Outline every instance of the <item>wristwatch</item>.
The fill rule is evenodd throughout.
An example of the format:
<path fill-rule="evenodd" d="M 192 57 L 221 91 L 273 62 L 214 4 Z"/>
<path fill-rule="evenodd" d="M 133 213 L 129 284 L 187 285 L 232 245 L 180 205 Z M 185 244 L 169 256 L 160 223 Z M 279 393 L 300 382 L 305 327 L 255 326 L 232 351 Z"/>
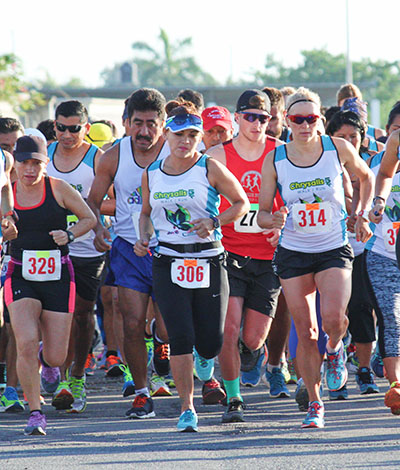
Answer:
<path fill-rule="evenodd" d="M 73 233 L 71 231 L 67 230 L 66 231 L 68 238 L 68 243 L 72 243 L 75 239 L 75 237 Z"/>
<path fill-rule="evenodd" d="M 220 228 L 220 221 L 217 217 L 213 216 L 210 216 L 210 217 L 213 222 L 213 228 L 216 229 Z"/>
<path fill-rule="evenodd" d="M 3 219 L 9 216 L 10 217 L 12 217 L 15 223 L 18 222 L 19 218 L 19 217 L 15 210 L 11 210 L 9 211 L 3 215 Z"/>

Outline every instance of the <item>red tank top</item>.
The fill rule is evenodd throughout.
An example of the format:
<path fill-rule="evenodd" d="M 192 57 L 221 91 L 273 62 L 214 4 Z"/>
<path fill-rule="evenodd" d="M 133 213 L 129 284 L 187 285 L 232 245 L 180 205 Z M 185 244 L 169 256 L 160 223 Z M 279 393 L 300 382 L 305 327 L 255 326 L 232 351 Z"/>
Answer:
<path fill-rule="evenodd" d="M 243 256 L 249 256 L 254 259 L 272 260 L 275 249 L 267 240 L 266 235 L 261 233 L 259 228 L 256 224 L 256 218 L 258 210 L 259 194 L 261 183 L 261 170 L 266 155 L 276 147 L 276 139 L 267 135 L 265 148 L 260 158 L 254 161 L 248 161 L 244 159 L 238 154 L 233 145 L 232 141 L 223 143 L 226 157 L 226 167 L 234 174 L 241 184 L 247 195 L 251 205 L 250 212 L 243 216 L 236 222 L 222 226 L 223 239 L 222 240 L 224 246 L 227 251 Z M 278 191 L 274 199 L 273 212 L 277 211 L 280 207 L 284 205 Z M 228 208 L 231 204 L 221 195 L 220 213 Z"/>

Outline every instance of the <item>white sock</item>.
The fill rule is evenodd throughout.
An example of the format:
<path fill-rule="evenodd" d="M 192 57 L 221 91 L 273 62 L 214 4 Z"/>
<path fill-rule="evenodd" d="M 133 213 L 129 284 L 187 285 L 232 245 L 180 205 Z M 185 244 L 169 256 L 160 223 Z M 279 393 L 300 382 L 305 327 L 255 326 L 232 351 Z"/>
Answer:
<path fill-rule="evenodd" d="M 145 387 L 141 389 L 135 389 L 135 395 L 137 396 L 141 394 L 145 394 L 148 397 L 150 397 L 149 391 L 147 387 Z"/>
<path fill-rule="evenodd" d="M 280 367 L 279 363 L 278 365 L 273 365 L 268 363 L 267 366 L 267 370 L 272 373 L 273 369 L 276 368 L 280 368 Z"/>

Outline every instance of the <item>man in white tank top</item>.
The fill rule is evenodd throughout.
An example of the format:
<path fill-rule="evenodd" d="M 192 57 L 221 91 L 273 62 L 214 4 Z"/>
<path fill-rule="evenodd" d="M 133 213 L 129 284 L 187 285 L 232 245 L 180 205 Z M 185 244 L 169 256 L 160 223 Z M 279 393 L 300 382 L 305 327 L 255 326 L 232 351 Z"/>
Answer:
<path fill-rule="evenodd" d="M 136 396 L 131 408 L 125 415 L 129 418 L 146 418 L 155 416 L 153 405 L 147 385 L 147 354 L 144 337 L 145 331 L 146 313 L 152 289 L 152 248 L 156 245 L 155 237 L 150 243 L 149 255 L 141 258 L 134 254 L 133 247 L 139 236 L 138 229 L 139 215 L 142 207 L 141 190 L 141 179 L 143 171 L 153 161 L 166 157 L 170 150 L 165 146 L 162 131 L 164 125 L 165 99 L 161 93 L 154 89 L 143 88 L 135 91 L 128 100 L 128 113 L 130 125 L 130 134 L 106 152 L 100 161 L 88 200 L 88 204 L 98 218 L 94 243 L 99 251 L 110 250 L 111 237 L 108 231 L 101 225 L 99 212 L 102 200 L 108 189 L 113 183 L 116 197 L 116 209 L 114 229 L 117 238 L 113 241 L 110 256 L 110 267 L 115 278 L 115 283 L 118 287 L 119 306 L 123 317 L 124 341 L 123 347 L 126 361 L 134 380 Z M 167 342 L 167 333 L 157 308 L 155 308 L 157 327 L 155 337 Z"/>

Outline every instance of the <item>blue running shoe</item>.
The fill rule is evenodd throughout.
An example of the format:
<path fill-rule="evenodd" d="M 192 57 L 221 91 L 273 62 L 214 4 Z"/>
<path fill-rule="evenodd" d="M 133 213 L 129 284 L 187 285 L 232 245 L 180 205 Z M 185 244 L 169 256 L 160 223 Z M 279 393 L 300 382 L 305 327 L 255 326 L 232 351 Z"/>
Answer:
<path fill-rule="evenodd" d="M 259 357 L 255 366 L 251 370 L 247 371 L 241 371 L 240 376 L 240 383 L 245 386 L 252 387 L 256 387 L 260 383 L 261 377 L 261 368 L 265 365 L 266 361 L 265 349 L 263 346 L 263 350 Z"/>
<path fill-rule="evenodd" d="M 122 389 L 122 393 L 124 397 L 130 396 L 134 394 L 135 392 L 135 388 L 133 378 L 131 374 L 128 366 L 124 364 L 122 364 L 118 367 L 122 370 L 124 382 Z"/>
<path fill-rule="evenodd" d="M 307 415 L 301 426 L 303 428 L 324 428 L 324 406 L 322 402 L 314 401 L 309 404 Z"/>
<path fill-rule="evenodd" d="M 343 343 L 341 343 L 341 346 L 338 352 L 332 354 L 327 352 L 327 362 L 326 381 L 328 389 L 332 391 L 338 390 L 346 384 L 348 376 L 348 372 L 346 366 L 346 355 L 344 350 Z"/>
<path fill-rule="evenodd" d="M 24 411 L 25 407 L 21 400 L 20 401 L 17 392 L 15 388 L 10 386 L 7 386 L 0 400 L 0 412 L 11 412 L 11 413 Z"/>
<path fill-rule="evenodd" d="M 197 415 L 193 410 L 189 409 L 188 409 L 181 414 L 179 420 L 177 424 L 177 430 L 180 432 L 197 432 L 198 430 L 198 420 Z"/>
<path fill-rule="evenodd" d="M 360 394 L 370 394 L 379 393 L 379 387 L 375 384 L 371 370 L 367 367 L 363 367 L 358 369 L 355 377 L 358 385 L 360 389 Z"/>
<path fill-rule="evenodd" d="M 380 378 L 384 378 L 384 366 L 382 358 L 378 350 L 375 350 L 375 352 L 372 357 L 371 360 L 370 364 L 371 368 L 376 376 Z"/>
<path fill-rule="evenodd" d="M 329 400 L 333 401 L 342 400 L 346 400 L 348 397 L 348 390 L 346 384 L 343 387 L 338 390 L 333 391 L 329 390 L 328 392 L 329 398 Z"/>
<path fill-rule="evenodd" d="M 211 379 L 213 375 L 214 371 L 214 359 L 206 359 L 199 355 L 195 348 L 194 351 L 194 365 L 196 374 L 198 378 L 202 381 L 207 381 Z"/>
<path fill-rule="evenodd" d="M 267 369 L 264 377 L 265 383 L 269 384 L 270 390 L 270 397 L 275 398 L 290 398 L 290 393 L 285 383 L 285 379 L 280 367 L 274 367 L 271 373 Z"/>

